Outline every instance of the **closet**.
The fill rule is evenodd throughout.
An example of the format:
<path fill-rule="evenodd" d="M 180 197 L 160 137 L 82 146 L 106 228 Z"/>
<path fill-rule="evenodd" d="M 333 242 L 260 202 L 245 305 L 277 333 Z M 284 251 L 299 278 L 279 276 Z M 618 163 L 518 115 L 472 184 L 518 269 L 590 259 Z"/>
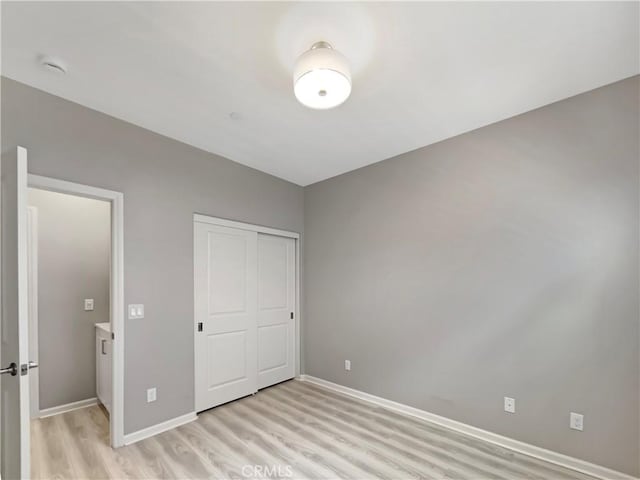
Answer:
<path fill-rule="evenodd" d="M 294 377 L 296 349 L 296 238 L 286 232 L 282 235 L 274 234 L 278 232 L 242 224 L 196 215 L 194 219 L 194 290 L 195 342 L 195 395 L 196 411 L 201 411 L 253 393 L 260 389 Z"/>

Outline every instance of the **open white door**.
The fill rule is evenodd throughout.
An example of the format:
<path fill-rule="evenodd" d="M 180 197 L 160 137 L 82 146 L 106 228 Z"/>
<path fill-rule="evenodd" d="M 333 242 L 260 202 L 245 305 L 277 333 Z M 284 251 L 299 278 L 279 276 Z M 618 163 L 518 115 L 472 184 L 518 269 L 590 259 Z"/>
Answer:
<path fill-rule="evenodd" d="M 28 248 L 27 257 L 28 279 L 27 296 L 28 294 L 28 309 L 29 359 L 35 363 L 39 362 L 38 345 L 38 267 L 38 208 L 29 206 L 27 210 L 27 242 Z M 31 418 L 39 418 L 39 373 L 37 368 L 29 372 L 29 386 L 30 408 Z"/>
<path fill-rule="evenodd" d="M 18 146 L 17 149 L 3 154 L 0 166 L 1 185 L 0 187 L 1 227 L 1 299 L 0 350 L 0 367 L 2 371 L 0 378 L 0 476 L 6 480 L 30 478 L 29 401 L 28 317 L 27 274 L 27 150 Z"/>

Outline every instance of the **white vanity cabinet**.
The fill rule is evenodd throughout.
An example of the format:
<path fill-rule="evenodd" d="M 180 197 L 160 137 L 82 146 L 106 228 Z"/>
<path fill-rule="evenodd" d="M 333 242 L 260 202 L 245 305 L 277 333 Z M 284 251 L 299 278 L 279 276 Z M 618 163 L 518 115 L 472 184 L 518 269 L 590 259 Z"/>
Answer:
<path fill-rule="evenodd" d="M 112 356 L 110 323 L 98 323 L 96 326 L 96 384 L 97 398 L 104 406 L 108 412 L 110 412 L 111 398 L 112 394 L 111 389 L 112 384 L 111 379 L 112 362 L 111 360 Z"/>

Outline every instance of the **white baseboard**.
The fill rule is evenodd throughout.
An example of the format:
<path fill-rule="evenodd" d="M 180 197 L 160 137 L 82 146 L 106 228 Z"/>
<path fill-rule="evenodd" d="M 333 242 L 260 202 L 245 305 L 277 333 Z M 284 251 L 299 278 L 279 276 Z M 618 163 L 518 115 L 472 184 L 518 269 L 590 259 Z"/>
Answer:
<path fill-rule="evenodd" d="M 299 376 L 298 380 L 304 381 L 362 400 L 375 404 L 393 411 L 415 417 L 475 438 L 542 460 L 599 478 L 609 480 L 638 480 L 636 477 L 576 458 L 529 444 L 438 415 L 416 408 L 373 395 L 312 376 L 303 374 Z"/>
<path fill-rule="evenodd" d="M 129 445 L 139 441 L 167 431 L 185 424 L 197 419 L 197 415 L 194 411 L 189 413 L 143 429 L 124 435 L 124 444 Z"/>
<path fill-rule="evenodd" d="M 45 409 L 40 410 L 39 413 L 38 418 L 42 418 L 63 413 L 69 412 L 75 410 L 92 406 L 97 404 L 97 397 L 87 399 L 62 405 Z"/>

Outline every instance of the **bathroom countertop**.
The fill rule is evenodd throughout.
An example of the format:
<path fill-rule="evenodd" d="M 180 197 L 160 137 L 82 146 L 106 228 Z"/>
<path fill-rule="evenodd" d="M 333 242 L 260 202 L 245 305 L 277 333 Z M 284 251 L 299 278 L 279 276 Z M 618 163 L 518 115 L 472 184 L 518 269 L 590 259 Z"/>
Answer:
<path fill-rule="evenodd" d="M 103 330 L 108 333 L 111 331 L 110 324 L 110 322 L 105 322 L 103 323 L 97 323 L 96 322 L 95 327 Z"/>

